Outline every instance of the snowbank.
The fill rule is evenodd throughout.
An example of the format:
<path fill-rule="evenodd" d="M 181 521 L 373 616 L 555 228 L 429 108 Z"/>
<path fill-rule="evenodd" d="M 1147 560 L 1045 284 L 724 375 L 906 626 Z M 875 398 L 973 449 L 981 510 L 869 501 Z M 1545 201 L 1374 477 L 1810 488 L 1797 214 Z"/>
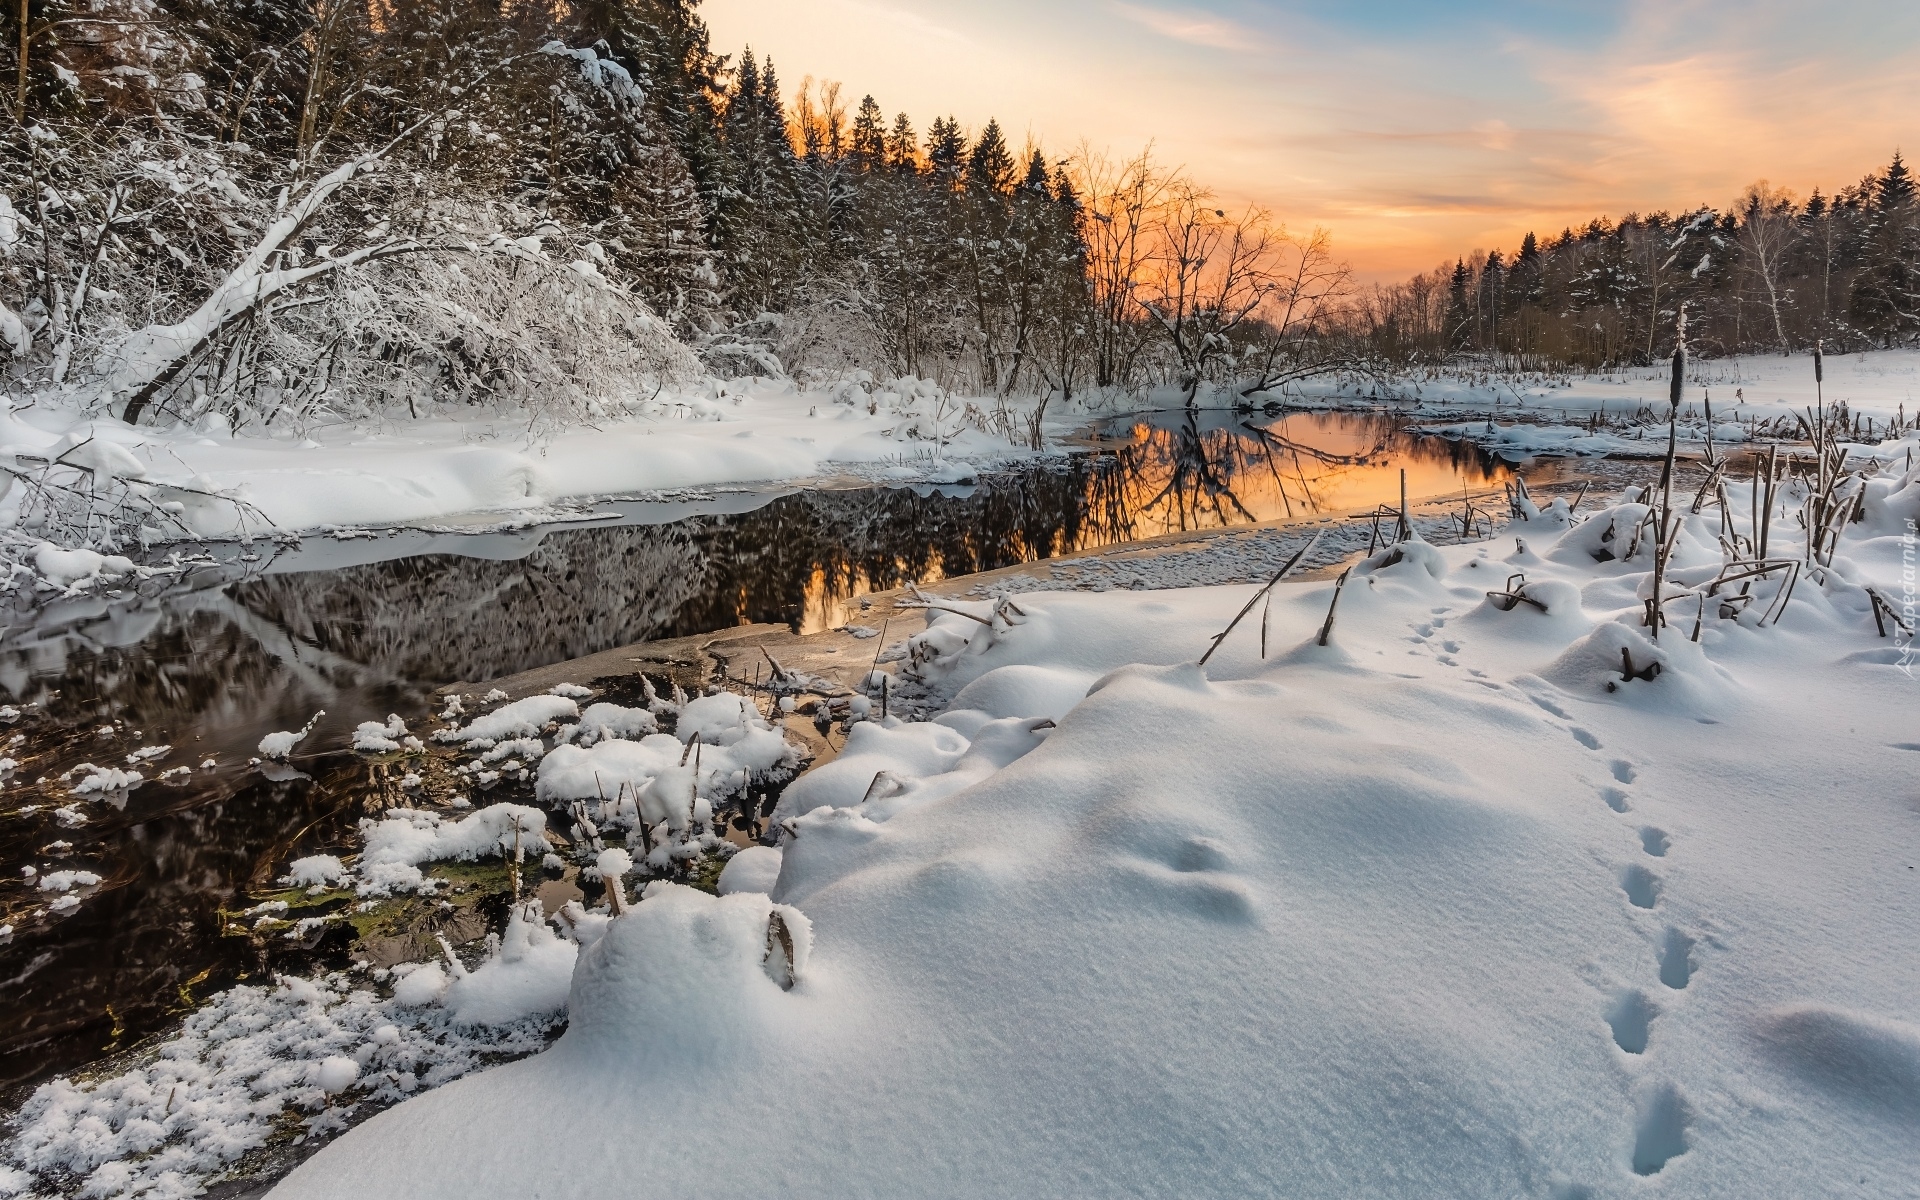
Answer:
<path fill-rule="evenodd" d="M 1335 586 L 1285 584 L 1274 599 L 1267 660 L 1248 621 L 1200 671 L 1192 661 L 1248 598 L 1244 586 L 1171 593 L 1032 594 L 992 625 L 940 613 L 906 660 L 933 695 L 970 697 L 939 726 L 859 726 L 842 759 L 791 788 L 778 872 L 769 889 L 714 898 L 659 884 L 580 955 L 569 1031 L 555 1049 L 406 1103 L 362 1125 L 294 1172 L 276 1197 L 539 1195 L 598 1198 L 641 1179 L 680 1179 L 699 1196 L 991 1195 L 1541 1196 L 1905 1195 L 1920 1168 L 1911 1097 L 1920 1094 L 1920 905 L 1911 850 L 1914 684 L 1893 638 L 1878 638 L 1862 587 L 1898 584 L 1900 538 L 1850 528 L 1836 567 L 1804 582 L 1776 624 L 1708 610 L 1698 642 L 1678 616 L 1651 652 L 1669 671 L 1604 688 L 1607 653 L 1635 644 L 1647 556 L 1589 554 L 1586 534 L 1544 526 L 1525 540 L 1379 556 L 1342 589 L 1329 647 L 1317 645 Z M 1698 574 L 1717 516 L 1682 540 L 1678 573 Z M 1486 601 L 1522 572 L 1549 610 Z M 581 1123 L 611 1113 L 644 1137 L 579 1138 Z M 813 937 L 774 934 L 776 903 L 806 914 Z M 565 1169 L 524 1151 L 528 1144 L 568 1146 Z"/>
<path fill-rule="evenodd" d="M 0 415 L 0 454 L 60 455 L 112 477 L 142 480 L 178 508 L 174 515 L 199 537 L 237 537 L 261 532 L 262 518 L 286 532 L 423 522 L 471 512 L 538 513 L 569 501 L 705 487 L 783 482 L 850 474 L 904 481 L 956 481 L 971 478 L 982 468 L 1028 458 L 1034 453 L 958 420 L 959 405 L 936 421 L 933 396 L 852 389 L 802 393 L 787 383 L 711 382 L 687 392 L 669 392 L 596 422 L 538 438 L 525 435 L 525 415 L 406 421 L 388 427 L 351 422 L 294 432 L 235 434 L 219 423 L 161 428 L 81 415 L 53 401 Z M 90 559 L 61 559 L 48 578 L 86 579 L 102 567 Z M 1080 418 L 1058 404 L 1050 428 L 1061 434 Z"/>

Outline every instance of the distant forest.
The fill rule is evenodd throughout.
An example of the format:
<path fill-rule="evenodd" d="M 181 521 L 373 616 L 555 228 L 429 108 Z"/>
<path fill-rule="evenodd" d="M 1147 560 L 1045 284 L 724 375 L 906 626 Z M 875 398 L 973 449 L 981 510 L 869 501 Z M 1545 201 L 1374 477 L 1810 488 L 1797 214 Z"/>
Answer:
<path fill-rule="evenodd" d="M 1381 355 L 1394 359 L 1470 354 L 1490 356 L 1522 366 L 1645 364 L 1670 351 L 1676 311 L 1685 304 L 1693 348 L 1710 353 L 1805 349 L 1819 339 L 1836 348 L 1886 347 L 1910 342 L 1920 330 L 1920 216 L 1913 174 L 1897 151 L 1888 167 L 1828 196 L 1817 189 L 1804 202 L 1764 182 L 1754 184 L 1726 211 L 1705 207 L 1683 213 L 1629 214 L 1616 223 L 1601 218 L 1542 240 L 1529 232 L 1513 254 L 1479 252 L 1397 286 L 1378 287 L 1354 299 L 1349 317 Z"/>
<path fill-rule="evenodd" d="M 410 414 L 477 405 L 586 419 L 707 374 L 788 377 L 809 385 L 911 376 L 977 395 L 1215 391 L 1252 403 L 1315 373 L 1456 361 L 1550 369 L 1646 362 L 1665 354 L 1676 307 L 1685 302 L 1699 351 L 1896 344 L 1920 332 L 1920 219 L 1905 163 L 1806 203 L 1759 184 L 1730 209 L 1626 217 L 1464 260 L 1396 287 L 1355 287 L 1323 231 L 1289 231 L 1262 208 L 1229 209 L 1200 183 L 1144 154 L 1114 159 L 1084 146 L 1013 145 L 994 120 L 974 131 L 939 115 L 922 124 L 827 82 L 785 88 L 769 58 L 717 52 L 691 0 L 6 0 L 0 36 L 0 390 L 57 394 L 131 420 L 224 418 L 235 425 Z"/>

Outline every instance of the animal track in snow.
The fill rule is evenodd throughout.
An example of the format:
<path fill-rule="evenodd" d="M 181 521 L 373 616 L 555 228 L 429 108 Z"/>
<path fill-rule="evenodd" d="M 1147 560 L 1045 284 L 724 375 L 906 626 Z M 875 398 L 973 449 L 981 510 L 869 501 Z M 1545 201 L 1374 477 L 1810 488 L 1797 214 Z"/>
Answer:
<path fill-rule="evenodd" d="M 1615 779 L 1622 784 L 1632 784 L 1638 775 L 1632 765 L 1624 760 L 1615 760 L 1610 764 L 1610 769 Z"/>
<path fill-rule="evenodd" d="M 1634 863 L 1622 871 L 1620 879 L 1621 885 L 1631 904 L 1642 909 L 1652 909 L 1656 905 L 1660 889 L 1660 881 L 1653 873 L 1643 866 Z"/>
<path fill-rule="evenodd" d="M 1600 794 L 1611 809 L 1617 813 L 1627 813 L 1630 809 L 1627 794 L 1616 788 L 1602 788 Z"/>
<path fill-rule="evenodd" d="M 1688 1148 L 1686 1137 L 1689 1115 L 1686 1104 L 1676 1089 L 1669 1084 L 1662 1084 L 1641 1104 L 1636 1125 L 1632 1164 L 1635 1173 L 1644 1176 L 1656 1175 L 1673 1159 L 1686 1153 Z"/>
<path fill-rule="evenodd" d="M 1529 697 L 1535 704 L 1552 715 L 1563 720 L 1572 720 L 1570 714 L 1549 699 L 1535 695 Z"/>
<path fill-rule="evenodd" d="M 1646 995 L 1637 989 L 1629 989 L 1618 994 L 1606 1017 L 1617 1046 L 1624 1052 L 1637 1055 L 1645 1053 L 1649 1042 L 1651 1021 L 1656 1013 Z"/>
<path fill-rule="evenodd" d="M 1648 826 L 1641 829 L 1639 834 L 1644 850 L 1649 856 L 1664 857 L 1671 847 L 1671 840 L 1665 832 L 1655 827 Z"/>
<path fill-rule="evenodd" d="M 1580 744 L 1591 750 L 1598 750 L 1602 748 L 1601 744 L 1597 737 L 1585 729 L 1578 727 L 1572 727 L 1569 731 Z"/>
<path fill-rule="evenodd" d="M 1695 940 L 1670 925 L 1666 930 L 1658 953 L 1659 961 L 1659 978 L 1666 987 L 1675 990 L 1683 990 L 1689 985 L 1694 969 L 1692 956 Z"/>
<path fill-rule="evenodd" d="M 1458 642 L 1451 640 L 1446 640 L 1442 642 L 1442 649 L 1449 654 L 1453 654 L 1458 653 L 1460 648 Z"/>

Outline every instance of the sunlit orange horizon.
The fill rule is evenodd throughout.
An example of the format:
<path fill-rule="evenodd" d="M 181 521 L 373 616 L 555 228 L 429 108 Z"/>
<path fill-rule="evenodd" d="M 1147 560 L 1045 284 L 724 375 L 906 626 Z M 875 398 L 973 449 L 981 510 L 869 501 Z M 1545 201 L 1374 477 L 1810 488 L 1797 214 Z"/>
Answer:
<path fill-rule="evenodd" d="M 1706 0 L 1684 5 L 1638 0 L 1579 13 L 1551 5 L 1472 0 L 1446 7 L 1393 0 L 1282 4 L 1242 0 L 1180 5 L 1112 0 L 969 0 L 706 0 L 702 9 L 719 52 L 771 54 L 789 94 L 804 76 L 841 81 L 851 99 L 872 93 L 886 113 L 907 112 L 921 131 L 934 116 L 955 115 L 972 130 L 997 117 L 1015 141 L 1026 135 L 1060 158 L 1085 144 L 1125 154 L 1151 143 L 1166 162 L 1183 166 L 1230 203 L 1260 203 L 1296 230 L 1324 226 L 1363 279 L 1396 279 L 1476 251 L 1513 250 L 1528 230 L 1544 235 L 1602 216 L 1727 204 L 1760 177 L 1805 196 L 1816 187 L 1830 193 L 1881 167 L 1901 145 L 1920 146 L 1920 8 L 1873 1 L 1824 5 Z"/>

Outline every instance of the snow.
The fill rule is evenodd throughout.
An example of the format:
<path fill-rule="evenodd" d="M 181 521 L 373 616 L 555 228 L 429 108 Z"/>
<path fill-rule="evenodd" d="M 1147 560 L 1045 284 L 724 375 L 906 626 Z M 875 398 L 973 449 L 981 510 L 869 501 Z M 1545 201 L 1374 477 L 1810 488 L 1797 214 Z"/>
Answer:
<path fill-rule="evenodd" d="M 402 749 L 400 739 L 407 737 L 407 727 L 400 716 L 390 714 L 385 723 L 373 721 L 362 722 L 356 726 L 350 743 L 353 750 L 366 752 L 390 752 Z"/>
<path fill-rule="evenodd" d="M 326 714 L 323 710 L 315 713 L 299 731 L 278 731 L 267 734 L 258 742 L 257 753 L 267 761 L 284 761 L 298 744 L 308 736 L 319 719 Z"/>
<path fill-rule="evenodd" d="M 427 882 L 418 867 L 432 861 L 476 859 L 512 853 L 517 843 L 521 853 L 544 853 L 551 848 L 545 837 L 546 815 L 540 810 L 512 804 L 499 804 L 477 810 L 458 822 L 449 822 L 434 813 L 412 809 L 390 809 L 383 820 L 363 819 L 359 826 L 364 846 L 358 864 L 357 892 L 362 896 L 384 896 L 399 891 L 423 891 Z"/>
<path fill-rule="evenodd" d="M 294 860 L 290 865 L 289 873 L 280 880 L 283 885 L 291 887 L 323 887 L 337 885 L 349 878 L 348 872 L 339 858 L 329 855 L 313 855 Z"/>
<path fill-rule="evenodd" d="M 359 1065 L 354 1059 L 335 1055 L 322 1060 L 313 1071 L 314 1082 L 325 1093 L 332 1094 L 345 1091 L 358 1079 Z"/>
<path fill-rule="evenodd" d="M 585 499 L 703 487 L 787 482 L 853 474 L 875 479 L 960 480 L 987 466 L 1029 459 L 1034 453 L 951 418 L 935 428 L 930 398 L 919 394 L 801 391 L 788 382 L 710 381 L 638 402 L 599 421 L 536 437 L 524 434 L 525 417 L 430 418 L 377 426 L 351 422 L 317 430 L 235 433 L 212 425 L 131 426 L 104 416 L 83 416 L 54 404 L 0 414 L 0 450 L 103 462 L 118 476 L 144 479 L 181 507 L 176 516 L 197 536 L 231 538 L 258 531 L 261 517 L 282 530 L 299 532 L 427 522 L 460 514 L 534 512 Z M 1058 404 L 1055 431 L 1064 434 L 1083 417 Z"/>
<path fill-rule="evenodd" d="M 497 955 L 469 974 L 452 982 L 445 999 L 457 1025 L 505 1026 L 531 1017 L 545 1017 L 565 1012 L 578 950 L 577 944 L 560 938 L 541 919 L 538 901 L 514 908 Z"/>
<path fill-rule="evenodd" d="M 602 702 L 588 706 L 581 714 L 578 724 L 570 730 L 563 732 L 563 737 L 582 746 L 590 746 L 599 741 L 618 739 L 631 740 L 641 738 L 658 730 L 658 720 L 651 711 Z"/>
<path fill-rule="evenodd" d="M 718 878 L 716 891 L 723 896 L 738 892 L 771 893 L 779 874 L 782 853 L 777 847 L 751 846 L 739 851 L 730 859 Z"/>
<path fill-rule="evenodd" d="M 131 560 L 119 555 L 103 555 L 89 549 L 63 549 L 42 541 L 33 554 L 34 567 L 48 582 L 61 587 L 70 587 L 81 582 L 107 577 L 119 578 L 134 573 L 135 567 Z"/>
<path fill-rule="evenodd" d="M 74 772 L 86 771 L 86 776 L 72 789 L 71 794 L 77 796 L 92 796 L 136 788 L 145 781 L 139 772 L 85 763 L 74 768 Z"/>
<path fill-rule="evenodd" d="M 490 713 L 478 717 L 464 727 L 444 729 L 434 734 L 435 741 L 464 744 L 473 749 L 486 749 L 505 738 L 537 738 L 547 724 L 564 719 L 577 719 L 580 714 L 574 699 L 552 695 L 535 695 L 504 705 Z"/>
<path fill-rule="evenodd" d="M 101 877 L 95 873 L 83 870 L 60 870 L 41 874 L 37 886 L 39 890 L 46 891 L 66 892 L 76 887 L 96 887 L 101 881 Z"/>
<path fill-rule="evenodd" d="M 1656 647 L 1639 624 L 1651 553 L 1593 549 L 1637 507 L 1627 497 L 1569 529 L 1546 514 L 1489 544 L 1393 547 L 1352 569 L 1322 647 L 1333 582 L 1283 583 L 1273 598 L 1268 657 L 1250 620 L 1200 669 L 1193 661 L 1251 595 L 1243 585 L 1170 592 L 1032 593 L 990 624 L 939 611 L 903 655 L 903 687 L 950 706 L 939 724 L 856 724 L 843 755 L 786 790 L 778 868 L 759 855 L 719 898 L 656 881 L 629 911 L 581 934 L 566 1033 L 552 1049 L 399 1105 L 344 1135 L 276 1188 L 286 1200 L 365 1195 L 603 1197 L 642 1179 L 681 1179 L 693 1195 L 1381 1195 L 1593 1197 L 1907 1194 L 1920 1163 L 1911 1106 L 1920 1085 L 1920 916 L 1911 827 L 1913 676 L 1910 644 L 1877 634 L 1864 587 L 1901 598 L 1913 538 L 1888 523 L 1848 525 L 1833 567 L 1808 570 L 1777 619 L 1708 604 L 1695 642 L 1693 601 L 1719 564 L 1717 511 L 1689 518 L 1667 588 L 1683 595 Z M 673 752 L 658 736 L 555 751 L 580 756 Z M 581 1123 L 608 1112 L 642 1138 L 581 1138 Z M 1519 573 L 1547 609 L 1491 601 Z M 1622 678 L 1619 649 L 1665 668 L 1650 678 Z M 565 1144 L 565 1170 L 523 1148 Z M 1884 480 L 1883 498 L 1906 497 L 1913 481 Z"/>
<path fill-rule="evenodd" d="M 0 1176 L 0 1194 L 191 1197 L 245 1152 L 266 1142 L 287 1113 L 312 1134 L 339 1127 L 337 1114 L 363 1101 L 386 1104 L 477 1070 L 493 1057 L 524 1054 L 543 1045 L 547 1024 L 534 1018 L 498 1027 L 456 1025 L 447 1009 L 380 999 L 370 980 L 339 973 L 313 979 L 287 978 L 270 987 L 237 985 L 187 1017 L 180 1032 L 119 1074 L 84 1081 L 60 1078 L 36 1088 L 9 1129 Z M 418 969 L 400 981 L 403 985 L 437 967 Z"/>

